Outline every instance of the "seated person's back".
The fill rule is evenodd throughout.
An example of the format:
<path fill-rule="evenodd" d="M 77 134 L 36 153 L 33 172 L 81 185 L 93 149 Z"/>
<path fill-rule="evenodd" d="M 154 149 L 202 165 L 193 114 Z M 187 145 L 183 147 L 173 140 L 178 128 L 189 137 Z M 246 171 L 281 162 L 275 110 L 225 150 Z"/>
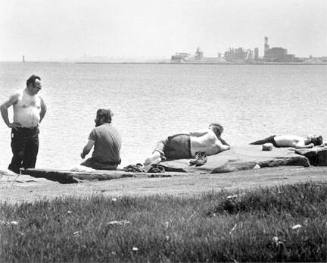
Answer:
<path fill-rule="evenodd" d="M 110 109 L 98 109 L 96 114 L 95 125 L 96 126 L 91 132 L 89 136 L 87 144 L 85 145 L 81 154 L 81 158 L 84 159 L 85 157 L 91 150 L 94 146 L 92 157 L 81 163 L 81 165 L 96 169 L 109 170 L 113 170 L 117 168 L 121 161 L 120 159 L 121 137 L 117 130 L 113 127 L 111 123 L 112 119 L 112 113 Z"/>

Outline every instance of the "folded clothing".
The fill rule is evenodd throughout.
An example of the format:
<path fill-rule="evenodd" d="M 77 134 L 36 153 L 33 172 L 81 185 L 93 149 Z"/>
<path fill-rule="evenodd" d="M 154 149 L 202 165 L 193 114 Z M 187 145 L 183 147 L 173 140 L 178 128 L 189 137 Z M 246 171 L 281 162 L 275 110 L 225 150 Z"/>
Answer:
<path fill-rule="evenodd" d="M 152 173 L 164 173 L 165 171 L 165 170 L 164 166 L 157 164 L 152 164 L 147 171 L 143 165 L 144 164 L 138 163 L 134 165 L 129 165 L 123 168 L 124 171 L 129 172 L 135 172 Z"/>
<path fill-rule="evenodd" d="M 165 170 L 164 166 L 157 164 L 152 164 L 150 168 L 147 172 L 148 173 L 164 173 L 165 171 Z"/>
<path fill-rule="evenodd" d="M 124 171 L 129 172 L 145 172 L 144 166 L 140 163 L 135 164 L 137 165 L 129 165 L 123 168 Z"/>

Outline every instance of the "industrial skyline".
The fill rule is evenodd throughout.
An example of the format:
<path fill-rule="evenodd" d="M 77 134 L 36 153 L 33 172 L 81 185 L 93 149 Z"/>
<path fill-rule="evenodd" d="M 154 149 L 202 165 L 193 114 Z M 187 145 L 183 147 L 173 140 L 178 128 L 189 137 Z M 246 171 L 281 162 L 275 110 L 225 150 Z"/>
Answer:
<path fill-rule="evenodd" d="M 260 48 L 256 47 L 252 49 L 240 47 L 234 48 L 230 48 L 223 53 L 217 52 L 217 56 L 209 57 L 204 56 L 204 52 L 198 47 L 193 55 L 187 52 L 177 52 L 171 56 L 170 61 L 168 58 L 148 60 L 132 59 L 118 60 L 120 59 L 112 60 L 109 58 L 101 56 L 91 57 L 93 56 L 86 56 L 70 61 L 70 62 L 109 63 L 129 62 L 134 63 L 142 62 L 155 63 L 204 63 L 250 63 L 252 64 L 265 62 L 267 63 L 271 62 L 284 63 L 309 63 L 313 64 L 322 63 L 327 63 L 327 56 L 313 57 L 314 56 L 302 57 L 298 57 L 294 54 L 289 54 L 287 48 L 281 47 L 270 47 L 269 39 L 266 35 L 264 38 L 263 53 L 260 57 L 259 52 Z M 22 62 L 25 63 L 26 61 L 25 55 L 22 55 Z M 65 60 L 69 62 L 69 59 Z"/>
<path fill-rule="evenodd" d="M 171 63 L 204 63 L 202 64 L 211 63 L 237 63 L 242 64 L 247 63 L 251 64 L 264 63 L 308 63 L 312 64 L 323 63 L 327 63 L 327 56 L 315 57 L 310 56 L 308 57 L 298 57 L 294 54 L 289 54 L 287 48 L 281 47 L 270 47 L 269 41 L 267 35 L 264 38 L 263 53 L 261 57 L 259 54 L 259 50 L 258 46 L 253 49 L 246 49 L 242 47 L 234 48 L 230 48 L 222 54 L 218 52 L 216 57 L 205 57 L 203 51 L 198 47 L 193 55 L 189 53 L 185 52 L 178 52 L 174 55 L 171 56 Z"/>

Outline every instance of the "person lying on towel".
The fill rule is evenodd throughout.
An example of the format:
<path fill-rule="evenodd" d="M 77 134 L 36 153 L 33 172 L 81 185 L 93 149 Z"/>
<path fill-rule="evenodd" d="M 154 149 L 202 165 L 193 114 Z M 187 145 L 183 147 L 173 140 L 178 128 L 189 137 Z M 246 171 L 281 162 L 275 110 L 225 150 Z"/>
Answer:
<path fill-rule="evenodd" d="M 299 149 L 302 148 L 311 148 L 314 146 L 322 145 L 323 144 L 323 140 L 322 136 L 315 136 L 317 135 L 303 137 L 295 135 L 274 135 L 261 140 L 260 140 L 250 143 L 252 145 L 262 145 L 267 143 L 271 143 L 272 144 L 276 147 L 291 147 Z"/>
<path fill-rule="evenodd" d="M 145 166 L 153 164 L 157 164 L 163 161 L 167 160 L 184 159 L 188 159 L 200 156 L 200 157 L 213 155 L 230 149 L 230 145 L 220 137 L 223 131 L 223 126 L 217 123 L 211 123 L 206 131 L 202 132 L 191 132 L 187 134 L 176 134 L 168 137 L 158 142 L 151 156 L 145 159 L 144 164 Z"/>

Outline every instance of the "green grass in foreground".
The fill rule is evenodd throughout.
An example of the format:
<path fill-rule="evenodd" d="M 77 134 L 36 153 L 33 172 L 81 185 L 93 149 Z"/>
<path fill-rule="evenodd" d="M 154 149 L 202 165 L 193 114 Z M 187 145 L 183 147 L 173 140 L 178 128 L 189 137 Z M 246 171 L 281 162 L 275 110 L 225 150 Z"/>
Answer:
<path fill-rule="evenodd" d="M 190 198 L 183 198 L 167 196 L 156 196 L 137 198 L 106 198 L 101 195 L 86 199 L 68 198 L 49 201 L 11 205 L 4 203 L 0 204 L 0 259 L 4 262 L 44 262 L 103 262 L 128 261 L 149 262 L 245 261 L 326 261 L 327 257 L 327 183 L 306 183 L 269 188 L 265 188 L 244 192 L 226 192 L 210 193 Z"/>

